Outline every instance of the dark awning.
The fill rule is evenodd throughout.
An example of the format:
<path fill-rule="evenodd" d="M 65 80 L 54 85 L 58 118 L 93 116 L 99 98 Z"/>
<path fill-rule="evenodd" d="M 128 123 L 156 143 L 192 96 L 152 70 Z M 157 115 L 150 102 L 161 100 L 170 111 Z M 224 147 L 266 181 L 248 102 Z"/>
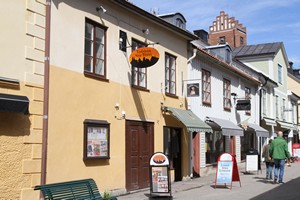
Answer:
<path fill-rule="evenodd" d="M 232 122 L 228 120 L 221 119 L 209 117 L 207 117 L 206 123 L 211 126 L 214 130 L 222 131 L 223 136 L 224 135 L 231 136 L 243 136 L 243 129 L 238 126 Z"/>
<path fill-rule="evenodd" d="M 248 127 L 249 129 L 253 129 L 256 133 L 257 136 L 260 137 L 269 137 L 269 132 L 260 126 L 256 124 L 248 123 Z"/>
<path fill-rule="evenodd" d="M 168 112 L 174 117 L 185 125 L 188 130 L 192 132 L 212 132 L 212 130 L 210 126 L 209 126 L 198 117 L 191 111 L 189 110 L 185 110 L 169 107 L 164 107 L 164 110 Z"/>
<path fill-rule="evenodd" d="M 0 93 L 0 112 L 15 112 L 20 113 L 29 114 L 28 107 L 29 109 L 29 99 L 25 96 L 14 95 L 8 94 L 4 94 Z"/>

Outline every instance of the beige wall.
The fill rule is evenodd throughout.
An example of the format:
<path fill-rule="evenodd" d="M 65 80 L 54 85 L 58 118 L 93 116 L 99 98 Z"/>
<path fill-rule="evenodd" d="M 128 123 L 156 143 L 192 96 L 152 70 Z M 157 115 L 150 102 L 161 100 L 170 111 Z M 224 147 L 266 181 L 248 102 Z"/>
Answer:
<path fill-rule="evenodd" d="M 45 0 L 26 0 L 24 1 L 13 0 L 9 1 L 2 1 L 0 11 L 3 17 L 0 18 L 0 24 L 2 25 L 0 41 L 1 45 L 0 54 L 1 65 L 0 70 L 0 93 L 28 96 L 29 100 L 29 109 L 30 115 L 25 115 L 17 113 L 12 113 L 0 112 L 0 195 L 0 199 L 38 199 L 39 194 L 33 191 L 33 186 L 40 184 L 41 158 L 42 120 L 43 110 L 43 90 L 44 54 Z M 13 80 L 13 83 L 5 80 Z"/>

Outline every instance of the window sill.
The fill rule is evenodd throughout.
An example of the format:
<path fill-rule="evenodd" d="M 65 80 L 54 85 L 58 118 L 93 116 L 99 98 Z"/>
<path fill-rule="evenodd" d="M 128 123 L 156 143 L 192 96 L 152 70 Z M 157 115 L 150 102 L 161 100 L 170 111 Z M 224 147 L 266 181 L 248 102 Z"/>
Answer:
<path fill-rule="evenodd" d="M 178 96 L 174 94 L 166 93 L 166 96 L 173 98 L 174 98 L 178 99 L 179 97 Z"/>
<path fill-rule="evenodd" d="M 92 73 L 86 72 L 84 72 L 84 76 L 90 78 L 102 81 L 109 82 L 109 79 L 107 79 L 103 76 L 97 75 Z"/>
<path fill-rule="evenodd" d="M 147 92 L 150 92 L 150 90 L 146 88 L 134 85 L 130 86 L 135 89 Z"/>

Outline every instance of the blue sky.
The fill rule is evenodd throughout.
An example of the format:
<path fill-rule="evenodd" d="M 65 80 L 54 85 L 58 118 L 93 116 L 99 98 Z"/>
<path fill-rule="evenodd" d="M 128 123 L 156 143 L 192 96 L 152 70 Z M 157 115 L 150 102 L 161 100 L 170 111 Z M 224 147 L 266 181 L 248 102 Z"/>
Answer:
<path fill-rule="evenodd" d="M 159 14 L 179 12 L 184 15 L 187 21 L 187 29 L 190 31 L 201 29 L 208 31 L 213 22 L 222 9 L 230 17 L 234 17 L 247 28 L 247 45 L 256 44 L 278 42 L 283 42 L 287 53 L 288 59 L 294 63 L 294 68 L 300 68 L 300 0 L 215 0 L 211 1 L 207 0 L 188 0 L 184 1 L 180 0 L 130 0 L 128 1 L 149 12 L 153 9 L 157 10 Z"/>

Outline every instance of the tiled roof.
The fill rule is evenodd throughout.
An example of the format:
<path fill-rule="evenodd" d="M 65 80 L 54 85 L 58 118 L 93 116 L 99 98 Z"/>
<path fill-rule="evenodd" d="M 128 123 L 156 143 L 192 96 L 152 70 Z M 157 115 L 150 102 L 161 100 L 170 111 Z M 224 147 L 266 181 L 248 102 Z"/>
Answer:
<path fill-rule="evenodd" d="M 253 45 L 241 46 L 233 49 L 233 57 L 242 57 L 260 55 L 269 55 L 267 54 L 273 55 L 277 53 L 281 47 L 283 43 L 281 42 L 276 42 L 274 43 L 270 43 Z"/>

